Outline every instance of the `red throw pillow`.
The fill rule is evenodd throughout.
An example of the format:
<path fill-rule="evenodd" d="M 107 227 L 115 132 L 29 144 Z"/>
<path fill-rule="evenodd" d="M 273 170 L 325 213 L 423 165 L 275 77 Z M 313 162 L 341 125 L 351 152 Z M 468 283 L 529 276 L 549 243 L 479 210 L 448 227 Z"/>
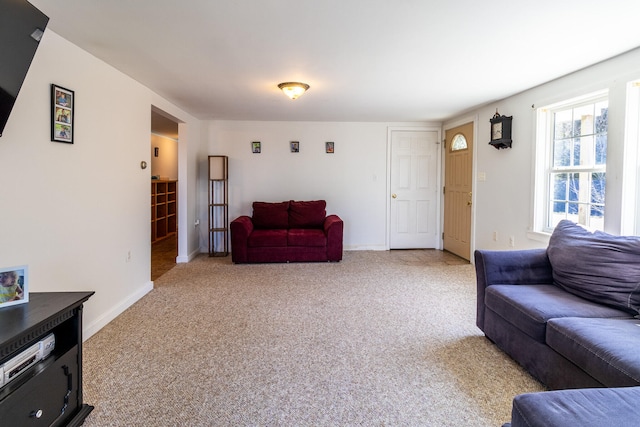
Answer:
<path fill-rule="evenodd" d="M 291 200 L 289 208 L 289 228 L 321 228 L 323 227 L 326 214 L 326 200 L 308 201 L 295 201 Z"/>
<path fill-rule="evenodd" d="M 260 229 L 288 229 L 288 220 L 289 201 L 284 202 L 275 203 L 265 202 L 253 202 L 253 215 L 252 219 L 254 227 Z"/>

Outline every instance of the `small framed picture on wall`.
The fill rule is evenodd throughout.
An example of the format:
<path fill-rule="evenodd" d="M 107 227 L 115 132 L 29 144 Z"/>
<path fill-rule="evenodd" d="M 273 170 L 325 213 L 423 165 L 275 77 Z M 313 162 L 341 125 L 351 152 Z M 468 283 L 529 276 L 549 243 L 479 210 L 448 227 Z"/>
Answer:
<path fill-rule="evenodd" d="M 261 142 L 252 142 L 251 145 L 252 149 L 252 153 L 261 153 Z"/>
<path fill-rule="evenodd" d="M 292 153 L 298 153 L 299 151 L 299 142 L 297 141 L 291 141 L 290 144 L 290 148 Z"/>
<path fill-rule="evenodd" d="M 326 149 L 326 153 L 334 153 L 334 142 L 326 142 L 325 145 Z"/>
<path fill-rule="evenodd" d="M 60 142 L 73 144 L 74 122 L 74 104 L 75 100 L 74 91 L 52 84 L 51 87 L 51 141 Z"/>

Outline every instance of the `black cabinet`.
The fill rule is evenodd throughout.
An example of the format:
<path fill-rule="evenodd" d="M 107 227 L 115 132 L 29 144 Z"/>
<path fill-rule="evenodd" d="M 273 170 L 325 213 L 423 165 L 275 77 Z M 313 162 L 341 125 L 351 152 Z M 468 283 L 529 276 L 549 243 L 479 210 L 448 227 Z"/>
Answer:
<path fill-rule="evenodd" d="M 55 347 L 49 356 L 39 361 L 19 374 L 0 389 L 0 424 L 10 426 L 80 426 L 93 407 L 83 402 L 82 385 L 82 306 L 94 292 L 57 292 L 53 293 L 30 293 L 28 303 L 4 308 L 0 310 L 0 366 L 13 358 L 51 334 L 55 336 Z"/>

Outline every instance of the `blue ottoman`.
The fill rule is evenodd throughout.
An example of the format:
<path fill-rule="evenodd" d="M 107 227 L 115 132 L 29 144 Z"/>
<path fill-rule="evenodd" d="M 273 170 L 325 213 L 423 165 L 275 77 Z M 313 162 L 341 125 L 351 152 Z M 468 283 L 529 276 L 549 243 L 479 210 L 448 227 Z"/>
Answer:
<path fill-rule="evenodd" d="M 513 401 L 512 418 L 511 423 L 507 423 L 502 427 L 567 427 L 571 426 L 590 427 L 637 427 L 640 423 L 640 387 L 624 387 L 620 388 L 602 388 L 563 390 L 524 394 L 516 396 Z"/>

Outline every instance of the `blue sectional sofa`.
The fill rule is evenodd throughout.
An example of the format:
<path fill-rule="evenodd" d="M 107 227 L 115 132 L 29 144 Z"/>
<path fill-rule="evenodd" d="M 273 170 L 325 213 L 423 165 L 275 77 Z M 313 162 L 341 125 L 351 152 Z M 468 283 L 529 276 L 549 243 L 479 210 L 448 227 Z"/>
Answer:
<path fill-rule="evenodd" d="M 601 232 L 591 232 L 567 220 L 558 223 L 546 249 L 511 251 L 495 251 L 477 250 L 474 255 L 477 278 L 477 325 L 489 339 L 550 389 L 571 389 L 592 388 L 597 390 L 567 390 L 562 393 L 550 392 L 519 396 L 514 400 L 512 426 L 556 426 L 551 421 L 553 414 L 558 420 L 571 415 L 571 410 L 590 408 L 589 399 L 610 399 L 609 407 L 616 408 L 627 398 L 635 401 L 640 408 L 639 391 L 640 377 L 640 236 L 615 236 Z M 616 410 L 619 420 L 634 419 L 640 426 L 640 410 L 633 412 Z M 575 405 L 566 405 L 567 412 L 561 410 L 558 400 L 565 402 L 574 401 Z M 520 422 L 537 418 L 544 421 L 540 423 Z M 624 425 L 609 422 L 589 425 Z M 597 417 L 586 415 L 596 423 Z"/>

